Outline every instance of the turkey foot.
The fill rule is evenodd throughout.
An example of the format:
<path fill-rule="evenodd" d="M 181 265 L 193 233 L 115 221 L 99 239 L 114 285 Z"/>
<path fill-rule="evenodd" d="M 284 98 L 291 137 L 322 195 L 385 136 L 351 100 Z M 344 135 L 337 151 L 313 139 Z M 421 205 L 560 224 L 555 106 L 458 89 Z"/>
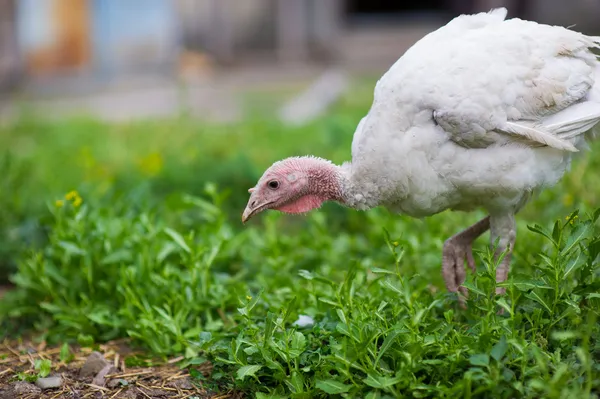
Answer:
<path fill-rule="evenodd" d="M 514 241 L 509 248 L 509 250 L 499 264 L 496 269 L 496 282 L 501 283 L 507 280 L 508 275 L 512 256 L 512 246 L 514 245 Z M 496 287 L 495 291 L 496 295 L 503 295 L 507 292 L 505 287 Z M 504 315 L 504 308 L 500 308 L 497 313 L 499 315 Z"/>
<path fill-rule="evenodd" d="M 516 239 L 516 226 L 514 214 L 505 214 L 492 217 L 491 224 L 491 240 L 492 244 L 498 243 L 495 253 L 495 258 L 498 259 L 504 252 L 504 256 L 500 261 L 496 269 L 496 283 L 502 283 L 506 281 L 509 273 L 510 265 L 513 251 Z M 504 295 L 506 291 L 506 287 L 496 287 L 496 295 Z M 501 308 L 497 314 L 503 314 L 505 309 Z"/>
<path fill-rule="evenodd" d="M 459 292 L 459 302 L 462 308 L 466 308 L 466 299 L 468 295 L 466 288 L 462 286 L 466 276 L 465 262 L 474 273 L 476 269 L 474 258 L 472 252 L 472 242 L 490 228 L 490 218 L 486 217 L 463 231 L 450 238 L 444 243 L 442 255 L 442 272 L 446 287 L 449 292 Z"/>
<path fill-rule="evenodd" d="M 497 267 L 496 272 L 496 283 L 502 283 L 506 281 L 508 276 L 512 255 L 512 247 L 515 243 L 511 243 L 508 251 Z M 505 287 L 496 287 L 496 295 L 503 295 L 507 292 Z"/>

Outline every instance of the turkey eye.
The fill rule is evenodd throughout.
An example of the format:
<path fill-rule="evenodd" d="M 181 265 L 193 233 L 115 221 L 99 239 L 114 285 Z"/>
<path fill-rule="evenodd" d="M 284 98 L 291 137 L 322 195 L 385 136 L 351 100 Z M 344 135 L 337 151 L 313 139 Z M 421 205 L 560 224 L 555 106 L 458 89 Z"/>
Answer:
<path fill-rule="evenodd" d="M 268 187 L 272 189 L 277 189 L 279 186 L 279 182 L 275 180 L 268 182 Z"/>

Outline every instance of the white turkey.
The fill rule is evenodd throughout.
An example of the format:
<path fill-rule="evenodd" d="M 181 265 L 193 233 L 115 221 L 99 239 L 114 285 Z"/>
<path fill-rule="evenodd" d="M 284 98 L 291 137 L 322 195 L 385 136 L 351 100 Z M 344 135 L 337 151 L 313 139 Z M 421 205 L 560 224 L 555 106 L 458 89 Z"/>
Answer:
<path fill-rule="evenodd" d="M 319 207 L 325 201 L 336 201 L 345 206 L 361 210 L 382 206 L 392 211 L 416 217 L 426 217 L 448 209 L 466 211 L 483 208 L 489 216 L 445 241 L 442 256 L 442 271 L 447 290 L 464 294 L 465 263 L 474 271 L 475 265 L 471 249 L 472 242 L 490 228 L 492 245 L 498 241 L 497 254 L 507 251 L 496 271 L 497 282 L 506 281 L 516 236 L 515 215 L 535 193 L 556 183 L 568 169 L 574 153 L 586 147 L 586 139 L 600 120 L 600 62 L 592 50 L 600 47 L 600 37 L 591 37 L 565 28 L 516 19 L 505 20 L 508 10 L 501 8 L 485 13 L 459 16 L 414 44 L 382 77 L 376 84 L 372 106 L 355 131 L 351 148 L 352 160 L 340 166 L 316 157 L 291 157 L 275 163 L 265 172 L 253 189 L 242 219 L 243 223 L 259 212 L 270 209 L 291 213 L 303 213 Z"/>

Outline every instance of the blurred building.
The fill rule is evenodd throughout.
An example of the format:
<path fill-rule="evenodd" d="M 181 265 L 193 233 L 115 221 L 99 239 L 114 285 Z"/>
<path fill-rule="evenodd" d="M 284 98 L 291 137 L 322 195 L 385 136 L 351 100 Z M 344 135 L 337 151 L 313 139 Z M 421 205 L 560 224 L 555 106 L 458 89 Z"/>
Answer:
<path fill-rule="evenodd" d="M 597 32 L 600 0 L 435 0 L 76 0 L 0 0 L 0 89 L 14 87 L 16 83 L 40 79 L 54 81 L 67 77 L 110 81 L 123 76 L 148 73 L 170 75 L 202 69 L 209 65 L 229 65 L 258 59 L 271 63 L 288 62 L 299 63 L 320 61 L 335 62 L 345 65 L 382 59 L 384 64 L 395 60 L 406 47 L 426 33 L 458 14 L 479 11 L 501 6 L 508 6 L 510 15 L 561 25 L 576 25 L 579 30 Z M 410 30 L 406 27 L 423 27 Z"/>
<path fill-rule="evenodd" d="M 168 0 L 3 0 L 17 5 L 12 7 L 16 12 L 16 25 L 18 33 L 18 44 L 22 65 L 27 74 L 36 76 L 93 72 L 94 73 L 108 74 L 119 71 L 139 70 L 149 68 L 164 68 L 172 64 L 178 53 L 177 46 L 177 20 L 172 3 Z"/>
<path fill-rule="evenodd" d="M 0 91 L 11 88 L 17 83 L 19 74 L 21 69 L 19 60 L 18 51 L 16 15 L 15 4 L 13 0 L 0 0 Z"/>

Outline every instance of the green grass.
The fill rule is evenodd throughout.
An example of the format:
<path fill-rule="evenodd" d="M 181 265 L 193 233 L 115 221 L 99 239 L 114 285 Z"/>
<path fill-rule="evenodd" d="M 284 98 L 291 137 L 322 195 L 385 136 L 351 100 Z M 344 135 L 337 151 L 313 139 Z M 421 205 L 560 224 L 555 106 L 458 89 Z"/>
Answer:
<path fill-rule="evenodd" d="M 268 119 L 255 119 L 236 126 L 212 126 L 188 119 L 112 125 L 86 120 L 50 122 L 26 118 L 0 132 L 0 139 L 6 151 L 0 213 L 0 229 L 5 233 L 1 248 L 16 289 L 0 302 L 0 330 L 11 337 L 27 331 L 56 344 L 78 341 L 86 345 L 127 336 L 153 356 L 184 355 L 183 368 L 211 361 L 214 365 L 213 375 L 203 383 L 216 389 L 240 389 L 251 397 L 446 398 L 593 398 L 600 392 L 599 269 L 600 236 L 593 207 L 600 192 L 598 169 L 600 158 L 592 153 L 577 162 L 568 176 L 555 188 L 540 195 L 519 217 L 516 251 L 505 297 L 495 297 L 495 268 L 485 238 L 477 241 L 478 274 L 468 276 L 469 308 L 461 311 L 454 296 L 444 290 L 440 270 L 441 249 L 444 239 L 477 220 L 482 214 L 445 213 L 421 221 L 379 210 L 355 212 L 331 204 L 305 218 L 268 213 L 242 227 L 239 219 L 247 198 L 247 190 L 272 161 L 288 156 L 311 153 L 341 162 L 349 157 L 353 128 L 369 107 L 369 94 L 347 98 L 331 114 L 305 128 L 286 128 Z M 294 323 L 303 314 L 316 320 L 313 326 L 297 327 Z M 73 189 L 78 190 L 78 195 L 64 196 Z"/>

